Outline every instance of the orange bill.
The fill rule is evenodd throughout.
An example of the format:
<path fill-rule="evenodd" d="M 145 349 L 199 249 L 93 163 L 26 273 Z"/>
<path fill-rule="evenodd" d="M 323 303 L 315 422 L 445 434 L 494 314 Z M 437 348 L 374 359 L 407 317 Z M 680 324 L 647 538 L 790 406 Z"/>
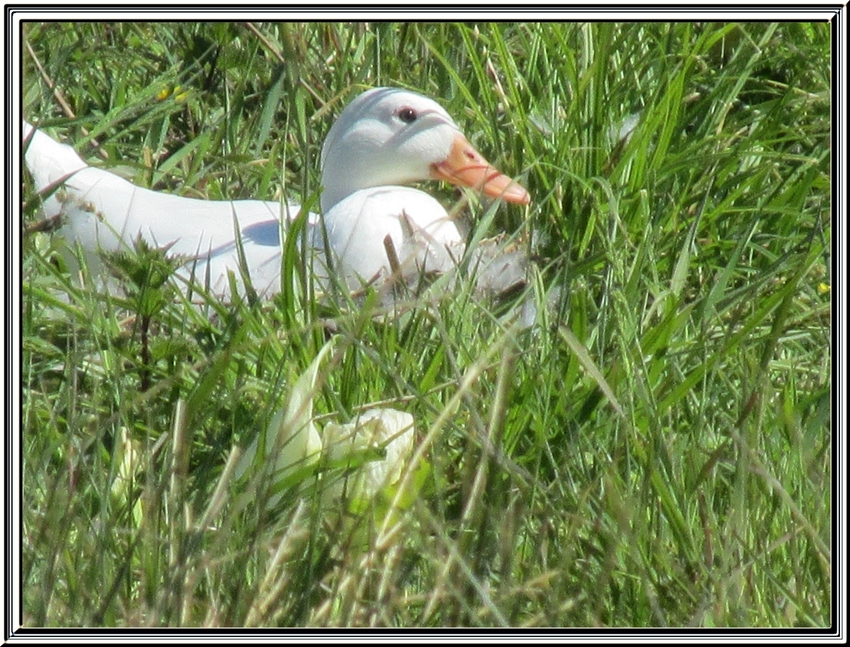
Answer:
<path fill-rule="evenodd" d="M 529 204 L 531 200 L 527 191 L 511 178 L 503 174 L 491 165 L 472 145 L 463 135 L 457 134 L 449 154 L 445 160 L 431 165 L 431 178 L 444 180 L 456 185 L 470 187 L 483 192 L 485 195 L 518 204 Z"/>

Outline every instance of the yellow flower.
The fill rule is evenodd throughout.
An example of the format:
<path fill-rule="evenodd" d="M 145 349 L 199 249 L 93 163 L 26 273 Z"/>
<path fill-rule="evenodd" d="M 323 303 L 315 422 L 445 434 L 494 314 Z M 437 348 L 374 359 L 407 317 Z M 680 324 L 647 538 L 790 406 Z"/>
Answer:
<path fill-rule="evenodd" d="M 182 86 L 178 85 L 171 88 L 165 88 L 157 94 L 157 101 L 163 101 L 171 97 L 177 102 L 185 101 L 189 94 L 190 90 L 183 90 Z"/>

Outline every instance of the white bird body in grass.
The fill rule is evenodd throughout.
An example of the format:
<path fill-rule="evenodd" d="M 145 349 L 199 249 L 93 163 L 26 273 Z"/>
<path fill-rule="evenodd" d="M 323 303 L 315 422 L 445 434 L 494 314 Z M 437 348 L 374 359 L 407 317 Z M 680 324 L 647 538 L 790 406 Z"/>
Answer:
<path fill-rule="evenodd" d="M 527 191 L 491 166 L 471 145 L 448 114 L 434 101 L 416 93 L 393 88 L 376 88 L 360 95 L 345 108 L 329 131 L 322 150 L 322 216 L 308 214 L 305 232 L 309 249 L 313 251 L 313 273 L 322 281 L 333 270 L 351 290 L 390 277 L 395 263 L 406 273 L 450 270 L 464 252 L 464 239 L 444 208 L 429 194 L 403 185 L 425 179 L 440 179 L 481 190 L 487 195 L 523 205 L 530 201 Z M 97 274 L 99 252 L 129 249 L 137 237 L 186 259 L 178 273 L 225 298 L 230 296 L 230 272 L 241 285 L 241 269 L 246 270 L 256 293 L 268 296 L 280 291 L 281 232 L 301 212 L 298 204 L 259 200 L 213 201 L 188 198 L 142 188 L 108 171 L 88 166 L 73 149 L 24 123 L 25 160 L 38 191 L 45 196 L 45 217 L 60 217 L 60 235 L 83 249 L 90 267 Z M 390 261 L 385 241 L 388 235 L 397 258 Z M 329 263 L 325 256 L 326 249 L 333 253 Z"/>

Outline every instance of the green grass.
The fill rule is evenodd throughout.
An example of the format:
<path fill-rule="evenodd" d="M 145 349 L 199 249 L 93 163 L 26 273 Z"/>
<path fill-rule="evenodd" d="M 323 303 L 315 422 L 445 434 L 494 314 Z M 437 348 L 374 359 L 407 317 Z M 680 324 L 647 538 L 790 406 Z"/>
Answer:
<path fill-rule="evenodd" d="M 534 198 L 529 210 L 501 206 L 485 234 L 514 233 L 540 260 L 528 295 L 543 311 L 536 327 L 519 331 L 496 306 L 459 295 L 393 319 L 374 319 L 369 309 L 315 303 L 291 250 L 284 268 L 285 291 L 271 303 L 211 304 L 195 309 L 143 280 L 124 300 L 97 293 L 71 279 L 58 253 L 63 242 L 42 232 L 24 239 L 23 310 L 23 607 L 26 626 L 647 626 L 824 627 L 832 621 L 830 378 L 830 33 L 828 24 L 228 24 L 30 24 L 25 31 L 23 114 L 76 145 L 90 163 L 115 169 L 143 186 L 209 199 L 289 196 L 316 201 L 320 144 L 335 115 L 363 86 L 400 85 L 437 97 L 486 157 L 525 184 Z M 227 461 L 266 427 L 293 384 L 333 333 L 334 355 L 322 366 L 315 405 L 320 421 L 344 421 L 377 402 L 413 413 L 422 455 L 401 506 L 392 509 L 392 491 L 365 508 L 323 503 L 311 470 L 304 471 L 271 507 L 266 473 L 235 479 Z M 37 200 L 30 190 L 23 211 L 28 223 L 38 219 Z M 625 119 L 640 115 L 629 139 L 616 136 Z M 449 206 L 459 193 L 428 185 Z M 76 117 L 66 114 L 45 79 L 54 84 Z M 481 206 L 464 212 L 473 232 Z"/>

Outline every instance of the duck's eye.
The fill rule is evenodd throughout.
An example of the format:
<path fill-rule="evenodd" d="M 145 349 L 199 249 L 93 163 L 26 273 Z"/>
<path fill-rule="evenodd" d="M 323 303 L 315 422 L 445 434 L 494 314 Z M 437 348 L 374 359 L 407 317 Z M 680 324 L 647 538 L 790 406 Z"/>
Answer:
<path fill-rule="evenodd" d="M 414 122 L 417 118 L 417 113 L 414 108 L 408 107 L 403 107 L 398 110 L 397 114 L 400 120 L 406 123 L 410 123 Z"/>

